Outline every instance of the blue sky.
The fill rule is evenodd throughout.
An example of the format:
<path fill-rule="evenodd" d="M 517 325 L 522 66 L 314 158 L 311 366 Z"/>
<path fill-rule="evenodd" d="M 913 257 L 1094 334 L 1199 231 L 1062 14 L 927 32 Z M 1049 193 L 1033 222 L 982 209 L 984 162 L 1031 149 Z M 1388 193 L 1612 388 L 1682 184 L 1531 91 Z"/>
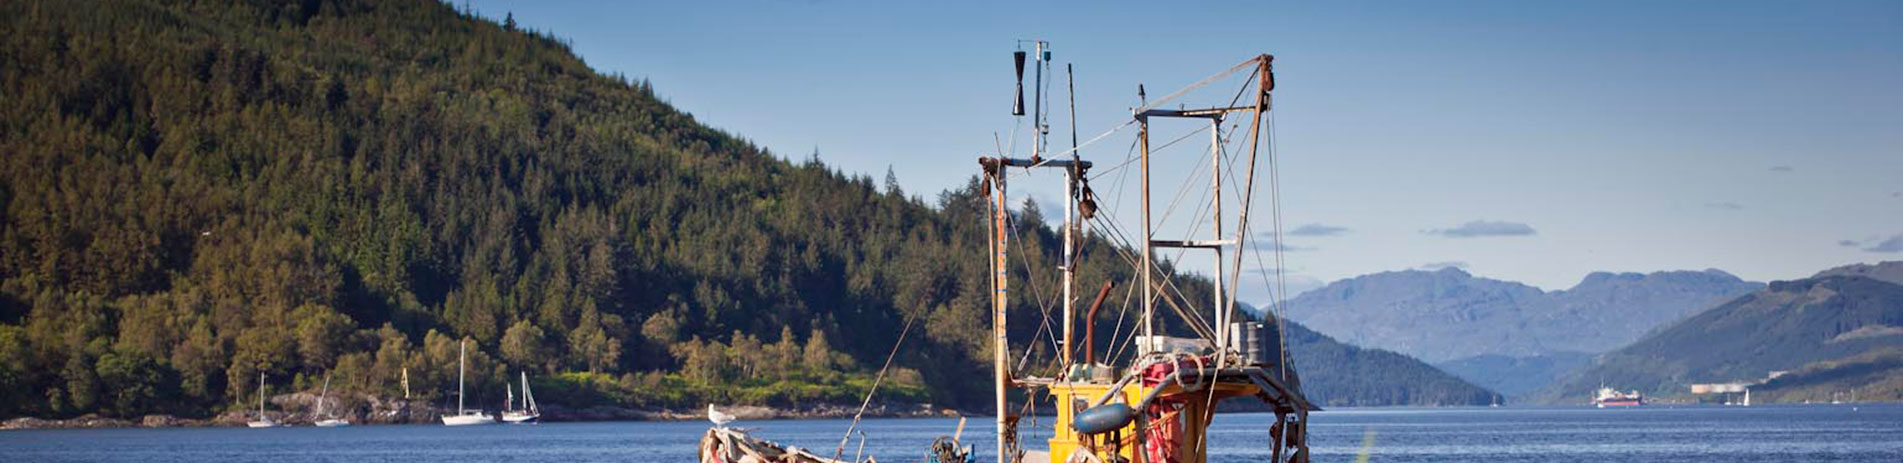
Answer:
<path fill-rule="evenodd" d="M 1277 55 L 1276 147 L 1280 154 L 1285 228 L 1312 227 L 1287 239 L 1291 289 L 1377 271 L 1455 265 L 1475 274 L 1563 290 L 1590 272 L 1720 268 L 1751 280 L 1792 279 L 1840 264 L 1903 259 L 1903 45 L 1903 2 L 1112 2 L 1066 3 L 766 1 L 598 2 L 468 1 L 479 12 L 565 37 L 595 69 L 649 79 L 668 101 L 713 126 L 742 135 L 786 158 L 803 159 L 817 148 L 828 165 L 878 178 L 890 167 L 908 192 L 930 198 L 976 173 L 975 156 L 992 152 L 994 134 L 1008 139 L 1021 122 L 1008 115 L 1012 84 L 1009 55 L 1021 37 L 1051 40 L 1058 66 L 1076 64 L 1079 131 L 1087 138 L 1125 121 L 1142 82 L 1154 98 L 1261 52 Z M 1127 131 L 1083 152 L 1098 163 L 1121 163 L 1131 136 Z M 1046 176 L 1013 192 L 1048 204 L 1061 197 L 1055 177 Z M 1258 283 L 1245 284 L 1244 301 L 1266 299 Z M 1050 122 L 1062 134 L 1069 121 L 1059 113 Z"/>

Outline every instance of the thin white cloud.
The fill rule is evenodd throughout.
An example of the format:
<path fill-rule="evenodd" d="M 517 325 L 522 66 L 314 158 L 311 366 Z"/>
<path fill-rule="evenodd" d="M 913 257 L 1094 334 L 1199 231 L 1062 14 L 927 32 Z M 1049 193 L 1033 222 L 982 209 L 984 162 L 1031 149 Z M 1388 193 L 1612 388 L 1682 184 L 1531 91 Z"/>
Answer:
<path fill-rule="evenodd" d="M 1745 207 L 1739 203 L 1726 201 L 1724 202 L 1711 202 L 1705 203 L 1705 207 L 1714 209 L 1729 210 L 1741 210 Z"/>
<path fill-rule="evenodd" d="M 1492 237 L 1499 236 L 1528 236 L 1537 234 L 1535 229 L 1524 223 L 1501 221 L 1476 220 L 1468 222 L 1452 228 L 1442 229 L 1422 230 L 1426 234 L 1454 238 Z"/>
<path fill-rule="evenodd" d="M 1258 233 L 1247 243 L 1251 248 L 1265 252 L 1273 252 L 1277 243 L 1272 233 L 1266 232 Z M 1292 252 L 1313 251 L 1319 248 L 1311 246 L 1303 246 L 1282 242 L 1281 249 L 1284 252 Z"/>
<path fill-rule="evenodd" d="M 1318 223 L 1311 223 L 1296 228 L 1287 232 L 1288 235 L 1295 236 L 1338 236 L 1346 233 L 1350 230 L 1345 227 L 1325 225 Z"/>
<path fill-rule="evenodd" d="M 1442 262 L 1430 262 L 1417 267 L 1418 270 L 1439 270 L 1447 268 L 1452 268 L 1464 270 L 1469 268 L 1469 264 L 1463 261 L 1444 261 Z"/>

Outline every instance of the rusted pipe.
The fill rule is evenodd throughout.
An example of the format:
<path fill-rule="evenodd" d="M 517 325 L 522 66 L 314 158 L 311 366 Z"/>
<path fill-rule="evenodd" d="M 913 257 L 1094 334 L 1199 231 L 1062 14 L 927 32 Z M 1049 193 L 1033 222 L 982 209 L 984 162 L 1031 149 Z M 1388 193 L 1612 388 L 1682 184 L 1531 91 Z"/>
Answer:
<path fill-rule="evenodd" d="M 1085 364 L 1095 365 L 1094 352 L 1094 324 L 1098 311 L 1109 293 L 1114 286 L 1114 280 L 1106 280 L 1087 312 L 1084 322 L 1086 326 L 1083 347 L 1085 354 Z"/>

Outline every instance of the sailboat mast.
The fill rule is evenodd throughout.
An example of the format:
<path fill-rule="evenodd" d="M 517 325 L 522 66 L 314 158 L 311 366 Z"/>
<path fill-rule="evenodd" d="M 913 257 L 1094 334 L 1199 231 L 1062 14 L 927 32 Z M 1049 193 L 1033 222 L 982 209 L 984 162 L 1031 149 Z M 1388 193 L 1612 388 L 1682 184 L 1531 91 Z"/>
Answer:
<path fill-rule="evenodd" d="M 466 359 L 466 342 L 459 342 L 459 365 L 458 388 L 458 415 L 464 414 L 464 379 Z"/>
<path fill-rule="evenodd" d="M 324 415 L 325 405 L 325 398 L 327 397 L 328 385 L 330 381 L 330 377 L 327 373 L 325 380 L 325 382 L 318 401 L 317 413 L 320 417 Z"/>
<path fill-rule="evenodd" d="M 259 378 L 259 414 L 260 420 L 264 420 L 265 406 L 265 399 L 264 395 L 265 383 L 265 377 L 264 373 L 260 373 Z"/>
<path fill-rule="evenodd" d="M 521 372 L 521 381 L 524 392 L 523 400 L 524 402 L 524 409 L 533 414 L 538 413 L 529 384 L 526 377 L 526 372 Z"/>

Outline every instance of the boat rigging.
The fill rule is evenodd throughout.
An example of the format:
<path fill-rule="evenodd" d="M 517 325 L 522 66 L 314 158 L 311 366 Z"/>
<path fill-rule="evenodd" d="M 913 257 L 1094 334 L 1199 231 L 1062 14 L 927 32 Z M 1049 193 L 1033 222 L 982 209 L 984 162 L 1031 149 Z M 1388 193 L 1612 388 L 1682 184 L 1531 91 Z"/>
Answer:
<path fill-rule="evenodd" d="M 1075 126 L 1074 80 L 1066 65 L 1066 86 L 1071 88 L 1071 148 L 1051 153 L 1046 88 L 1054 78 L 1050 42 L 1027 39 L 1013 55 L 1018 82 L 1011 115 L 1029 123 L 1032 140 L 1028 155 L 1014 156 L 1003 150 L 979 159 L 986 213 L 991 356 L 994 375 L 995 461 L 1002 463 L 1080 462 L 1204 463 L 1207 449 L 1206 432 L 1216 413 L 1216 402 L 1230 398 L 1256 398 L 1278 417 L 1268 431 L 1273 462 L 1308 462 L 1307 413 L 1318 409 L 1305 398 L 1283 339 L 1279 303 L 1258 323 L 1240 313 L 1236 293 L 1246 272 L 1244 254 L 1253 254 L 1256 267 L 1268 266 L 1251 234 L 1258 169 L 1266 165 L 1271 193 L 1268 240 L 1276 270 L 1262 281 L 1272 301 L 1282 299 L 1279 184 L 1271 135 L 1272 55 L 1262 54 L 1153 101 L 1139 88 L 1139 103 L 1126 122 L 1079 144 Z M 1040 255 L 1018 247 L 1018 224 L 1006 198 L 1014 175 L 1047 169 L 1062 171 L 1065 197 L 1057 295 L 1045 297 L 1031 265 Z M 702 462 L 779 461 L 839 462 L 839 450 L 831 459 L 777 446 L 725 428 L 710 430 L 701 447 Z M 1084 343 L 1076 343 L 1076 269 L 1091 242 L 1132 267 L 1129 275 L 1109 276 L 1084 314 Z M 1022 278 L 1042 319 L 1015 363 L 1010 329 L 1012 279 Z M 1089 183 L 1116 174 L 1119 188 L 1132 172 L 1139 176 L 1135 233 L 1118 223 L 1122 194 L 1107 208 Z M 1101 170 L 1081 156 L 1081 149 L 1133 126 L 1138 130 L 1124 162 Z M 1191 172 L 1160 216 L 1152 213 L 1152 178 L 1157 162 Z M 1047 449 L 1033 450 L 1020 441 L 1020 428 L 1034 422 L 1035 403 L 1054 404 L 1055 414 Z M 1130 279 L 1109 342 L 1099 344 L 1094 328 L 1117 277 Z M 1180 278 L 1173 265 L 1190 252 L 1209 252 L 1209 280 Z M 934 443 L 930 459 L 938 463 L 966 463 L 971 448 L 954 437 Z M 1160 144 L 1151 143 L 1154 128 L 1183 121 L 1195 124 L 1194 130 Z M 1207 130 L 1208 151 L 1170 148 Z M 1177 217 L 1178 207 L 1194 192 L 1204 191 L 1188 214 Z M 1235 85 L 1215 100 L 1204 89 L 1222 83 Z M 1027 66 L 1033 77 L 1028 114 L 1023 83 Z M 1133 299 L 1140 311 L 1131 321 L 1127 316 Z M 1172 217 L 1189 222 L 1186 226 L 1170 226 Z M 1212 101 L 1195 107 L 1177 101 Z M 1012 397 L 1023 397 L 1023 406 L 1012 406 Z M 1011 254 L 1024 257 L 1014 269 Z M 1159 317 L 1159 309 L 1167 309 L 1172 318 Z M 1161 233 L 1185 235 L 1161 240 Z M 1039 365 L 1030 362 L 1042 350 Z"/>

